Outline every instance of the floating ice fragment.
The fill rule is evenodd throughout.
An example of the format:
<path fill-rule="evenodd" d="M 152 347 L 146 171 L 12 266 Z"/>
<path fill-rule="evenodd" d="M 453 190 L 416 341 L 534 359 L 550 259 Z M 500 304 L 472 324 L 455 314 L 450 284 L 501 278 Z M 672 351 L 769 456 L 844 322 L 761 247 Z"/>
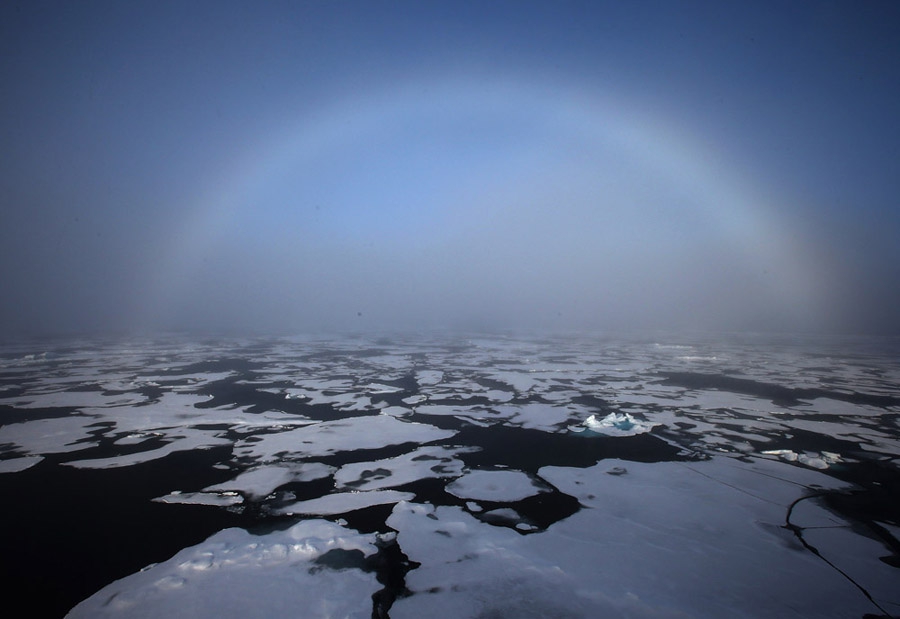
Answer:
<path fill-rule="evenodd" d="M 240 495 L 234 492 L 209 493 L 207 492 L 186 492 L 174 491 L 166 495 L 152 499 L 155 502 L 173 504 L 196 505 L 203 505 L 225 507 L 241 504 L 244 500 Z"/>
<path fill-rule="evenodd" d="M 819 453 L 811 452 L 800 454 L 792 450 L 786 449 L 779 450 L 769 450 L 760 452 L 765 455 L 772 455 L 777 456 L 786 461 L 791 462 L 798 462 L 806 466 L 820 470 L 824 470 L 828 468 L 833 464 L 844 461 L 838 453 L 824 451 Z"/>
<path fill-rule="evenodd" d="M 445 491 L 462 499 L 473 499 L 495 501 L 517 501 L 549 490 L 535 483 L 528 474 L 518 471 L 498 471 L 476 470 L 467 474 L 446 486 Z"/>
<path fill-rule="evenodd" d="M 342 467 L 335 475 L 335 483 L 338 488 L 350 487 L 360 490 L 376 490 L 405 484 L 422 479 L 430 478 L 457 477 L 462 474 L 463 463 L 454 456 L 460 453 L 477 451 L 477 448 L 452 448 L 433 446 L 420 448 L 409 453 L 392 458 L 367 462 L 350 463 Z"/>
<path fill-rule="evenodd" d="M 495 525 L 506 526 L 512 526 L 519 531 L 528 532 L 538 530 L 538 527 L 528 521 L 518 512 L 511 508 L 500 508 L 477 515 L 477 517 L 484 522 Z"/>
<path fill-rule="evenodd" d="M 815 469 L 822 470 L 826 469 L 830 466 L 822 458 L 814 456 L 809 456 L 805 454 L 801 454 L 799 458 L 800 463 Z"/>
<path fill-rule="evenodd" d="M 792 450 L 786 449 L 782 449 L 778 450 L 767 450 L 760 453 L 767 455 L 772 455 L 781 457 L 784 461 L 793 462 L 798 460 L 798 454 Z"/>
<path fill-rule="evenodd" d="M 105 469 L 125 467 L 162 458 L 172 453 L 180 451 L 189 451 L 197 449 L 207 449 L 219 446 L 231 446 L 231 441 L 224 438 L 219 438 L 200 431 L 185 429 L 184 435 L 156 449 L 114 457 L 71 461 L 62 464 L 81 469 Z"/>
<path fill-rule="evenodd" d="M 163 435 L 159 433 L 132 433 L 114 441 L 114 445 L 136 445 L 152 438 L 156 438 Z"/>
<path fill-rule="evenodd" d="M 413 410 L 409 408 L 400 406 L 388 406 L 383 408 L 379 412 L 379 414 L 391 416 L 396 417 L 401 417 L 409 415 L 413 413 Z"/>
<path fill-rule="evenodd" d="M 35 465 L 44 459 L 43 456 L 24 456 L 0 461 L 0 473 L 13 473 L 25 470 Z"/>
<path fill-rule="evenodd" d="M 416 379 L 419 385 L 438 385 L 443 379 L 443 372 L 439 370 L 423 370 L 416 373 Z"/>
<path fill-rule="evenodd" d="M 631 436 L 648 432 L 654 427 L 660 424 L 652 423 L 636 419 L 627 413 L 620 413 L 614 412 L 599 420 L 596 415 L 591 415 L 585 420 L 584 425 L 592 431 L 610 436 Z"/>
<path fill-rule="evenodd" d="M 198 545 L 184 549 L 170 559 L 110 584 L 76 606 L 68 615 L 71 619 L 127 617 L 133 619 L 194 616 L 209 617 L 277 617 L 295 615 L 298 601 L 316 600 L 303 613 L 308 616 L 362 619 L 370 616 L 372 595 L 381 587 L 374 574 L 357 569 L 314 569 L 317 559 L 332 550 L 359 551 L 367 556 L 376 552 L 375 535 L 359 533 L 340 525 L 320 520 L 305 520 L 286 530 L 258 536 L 236 528 L 223 530 Z"/>
<path fill-rule="evenodd" d="M 821 453 L 822 457 L 828 464 L 832 464 L 842 462 L 842 459 L 840 455 L 833 452 L 823 451 L 819 453 Z"/>
<path fill-rule="evenodd" d="M 421 423 L 406 422 L 388 415 L 374 415 L 323 422 L 288 431 L 252 437 L 255 441 L 239 441 L 235 446 L 235 452 L 238 456 L 255 458 L 264 461 L 283 461 L 287 457 L 310 457 L 331 455 L 338 452 L 362 449 L 376 449 L 408 442 L 425 443 L 451 437 L 456 432 Z"/>
<path fill-rule="evenodd" d="M 31 455 L 45 455 L 51 453 L 64 453 L 84 450 L 96 445 L 96 441 L 92 441 L 90 424 L 95 423 L 97 418 L 80 415 L 74 415 L 69 417 L 50 419 L 40 419 L 17 423 L 10 423 L 0 426 L 0 444 L 8 443 L 18 447 L 17 451 L 31 452 Z"/>
<path fill-rule="evenodd" d="M 329 476 L 334 472 L 335 468 L 321 463 L 313 462 L 302 463 L 283 466 L 262 466 L 243 472 L 232 480 L 204 488 L 205 491 L 237 490 L 246 493 L 250 499 L 256 500 L 267 496 L 279 487 L 292 481 L 305 482 Z"/>
<path fill-rule="evenodd" d="M 372 506 L 411 500 L 416 496 L 414 494 L 390 490 L 378 490 L 367 492 L 346 492 L 327 495 L 314 499 L 298 502 L 279 509 L 275 513 L 284 514 L 331 515 L 341 514 Z"/>
<path fill-rule="evenodd" d="M 487 522 L 496 523 L 512 524 L 520 522 L 522 519 L 518 512 L 510 508 L 501 508 L 482 513 L 480 518 Z"/>

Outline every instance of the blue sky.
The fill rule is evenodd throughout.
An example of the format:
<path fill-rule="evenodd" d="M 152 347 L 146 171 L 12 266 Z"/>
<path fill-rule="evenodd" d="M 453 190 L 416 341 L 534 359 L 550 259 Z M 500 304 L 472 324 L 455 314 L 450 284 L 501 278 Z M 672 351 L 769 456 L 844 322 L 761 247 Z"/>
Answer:
<path fill-rule="evenodd" d="M 900 312 L 900 206 L 896 197 L 900 170 L 900 8 L 894 2 L 633 2 L 466 2 L 78 3 L 7 2 L 0 9 L 0 274 L 5 290 L 0 313 L 6 334 L 191 328 L 259 332 L 423 328 L 772 330 L 895 333 Z"/>

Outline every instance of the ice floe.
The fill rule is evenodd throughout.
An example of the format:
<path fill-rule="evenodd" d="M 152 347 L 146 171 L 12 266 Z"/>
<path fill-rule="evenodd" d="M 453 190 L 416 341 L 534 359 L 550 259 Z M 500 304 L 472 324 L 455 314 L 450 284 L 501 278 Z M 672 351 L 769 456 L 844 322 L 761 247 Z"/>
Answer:
<path fill-rule="evenodd" d="M 204 492 L 227 491 L 235 491 L 240 492 L 253 500 L 262 499 L 281 486 L 291 482 L 305 482 L 330 476 L 335 471 L 334 467 L 315 462 L 305 462 L 287 465 L 275 465 L 261 466 L 245 471 L 230 481 L 220 483 L 205 488 Z"/>
<path fill-rule="evenodd" d="M 434 446 L 419 448 L 406 454 L 392 458 L 344 465 L 335 475 L 335 482 L 338 488 L 353 488 L 359 490 L 373 490 L 400 486 L 424 478 L 448 478 L 457 477 L 462 474 L 464 464 L 454 456 L 460 453 L 477 449 L 469 447 L 459 447 L 451 448 Z"/>
<path fill-rule="evenodd" d="M 372 506 L 411 500 L 416 496 L 412 493 L 389 490 L 375 490 L 364 492 L 342 492 L 325 495 L 317 498 L 296 502 L 279 508 L 274 511 L 280 514 L 331 515 L 341 514 Z"/>
<path fill-rule="evenodd" d="M 13 473 L 25 470 L 35 465 L 44 460 L 44 456 L 24 456 L 22 457 L 11 458 L 0 460 L 0 473 Z"/>
<path fill-rule="evenodd" d="M 106 469 L 126 467 L 163 458 L 173 453 L 204 449 L 220 446 L 229 446 L 233 443 L 229 439 L 216 437 L 208 433 L 200 432 L 188 432 L 184 435 L 175 437 L 158 448 L 111 457 L 67 461 L 63 465 L 81 469 Z"/>
<path fill-rule="evenodd" d="M 627 413 L 613 412 L 600 419 L 597 415 L 590 415 L 584 422 L 584 426 L 594 432 L 610 436 L 632 436 L 650 431 L 654 427 L 659 424 L 639 420 Z"/>
<path fill-rule="evenodd" d="M 321 520 L 304 520 L 286 530 L 259 537 L 241 529 L 225 529 L 198 545 L 183 550 L 170 559 L 108 585 L 76 606 L 66 617 L 73 619 L 126 617 L 130 619 L 189 616 L 266 618 L 298 615 L 298 608 L 307 617 L 339 617 L 351 619 L 369 619 L 372 611 L 371 595 L 382 588 L 374 574 L 357 568 L 335 569 L 316 561 L 331 551 L 357 552 L 363 555 L 371 555 L 376 551 L 374 534 L 365 535 L 333 523 Z"/>
<path fill-rule="evenodd" d="M 235 443 L 235 452 L 241 456 L 255 459 L 261 462 L 270 462 L 286 458 L 315 457 L 329 455 L 337 452 L 364 449 L 374 449 L 408 442 L 425 443 L 451 437 L 455 432 L 420 423 L 403 421 L 391 416 L 375 415 L 324 422 L 286 431 L 255 436 L 253 441 L 242 440 Z"/>
<path fill-rule="evenodd" d="M 156 502 L 172 504 L 199 505 L 204 505 L 224 507 L 241 504 L 244 498 L 235 492 L 189 492 L 185 493 L 178 491 L 174 491 L 166 495 L 152 499 Z"/>
<path fill-rule="evenodd" d="M 815 469 L 823 470 L 834 464 L 844 461 L 839 454 L 825 451 L 817 453 L 798 453 L 789 449 L 781 449 L 779 450 L 768 450 L 760 452 L 765 455 L 777 456 L 786 461 L 791 462 L 797 462 Z"/>
<path fill-rule="evenodd" d="M 490 501 L 516 501 L 550 490 L 523 472 L 511 470 L 473 470 L 447 485 L 445 489 L 449 493 L 460 498 Z"/>
<path fill-rule="evenodd" d="M 77 452 L 96 445 L 99 441 L 92 433 L 90 426 L 98 421 L 95 417 L 73 415 L 68 417 L 51 419 L 40 419 L 6 424 L 0 427 L 0 445 L 6 443 L 14 446 L 17 451 L 37 455 L 43 454 Z"/>

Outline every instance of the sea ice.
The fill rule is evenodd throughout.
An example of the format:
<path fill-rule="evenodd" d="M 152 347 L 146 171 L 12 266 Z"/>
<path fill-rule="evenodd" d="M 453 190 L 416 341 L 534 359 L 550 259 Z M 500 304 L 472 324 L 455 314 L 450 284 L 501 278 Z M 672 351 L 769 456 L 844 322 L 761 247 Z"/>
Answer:
<path fill-rule="evenodd" d="M 397 417 L 402 417 L 407 416 L 413 413 L 413 410 L 409 408 L 400 406 L 387 406 L 379 410 L 379 414 L 386 415 Z"/>
<path fill-rule="evenodd" d="M 373 490 L 394 487 L 425 478 L 457 477 L 462 474 L 464 464 L 454 457 L 459 453 L 476 449 L 474 448 L 452 448 L 433 446 L 420 448 L 398 457 L 374 461 L 354 463 L 342 466 L 335 476 L 335 482 L 338 488 L 351 487 L 358 490 Z"/>
<path fill-rule="evenodd" d="M 156 502 L 172 504 L 203 505 L 225 507 L 241 504 L 244 498 L 235 492 L 222 492 L 218 493 L 208 492 L 183 492 L 175 491 L 152 500 Z"/>
<path fill-rule="evenodd" d="M 130 407 L 144 402 L 145 398 L 139 394 L 121 394 L 109 395 L 96 391 L 51 391 L 53 392 L 39 393 L 31 392 L 12 398 L 0 398 L 0 403 L 15 405 L 18 408 L 37 408 L 70 407 L 81 408 Z"/>
<path fill-rule="evenodd" d="M 197 449 L 206 449 L 218 446 L 229 446 L 233 443 L 228 439 L 216 437 L 207 432 L 193 431 L 186 427 L 181 436 L 174 437 L 171 441 L 158 448 L 114 457 L 80 460 L 65 462 L 64 465 L 80 469 L 104 469 L 119 468 L 159 459 L 179 451 L 191 451 Z"/>
<path fill-rule="evenodd" d="M 508 425 L 520 426 L 526 428 L 552 432 L 558 431 L 571 418 L 582 412 L 582 408 L 576 405 L 564 406 L 554 406 L 542 403 L 531 403 L 522 405 L 494 405 L 492 408 L 505 418 Z"/>
<path fill-rule="evenodd" d="M 296 502 L 273 511 L 279 514 L 330 515 L 341 514 L 372 506 L 411 500 L 416 497 L 413 493 L 400 492 L 392 490 L 377 490 L 365 492 L 343 492 L 326 495 L 313 499 Z"/>
<path fill-rule="evenodd" d="M 609 436 L 631 436 L 641 434 L 649 431 L 658 424 L 643 421 L 636 419 L 627 413 L 622 413 L 614 412 L 600 419 L 595 415 L 591 415 L 584 421 L 584 425 L 592 431 Z"/>
<path fill-rule="evenodd" d="M 297 429 L 251 437 L 254 441 L 242 440 L 235 443 L 235 452 L 238 456 L 253 458 L 263 462 L 279 461 L 286 457 L 311 457 L 324 456 L 343 451 L 351 451 L 361 449 L 374 449 L 408 442 L 425 443 L 450 437 L 456 434 L 453 430 L 445 430 L 425 424 L 403 421 L 391 416 L 373 415 L 318 423 Z"/>
<path fill-rule="evenodd" d="M 407 574 L 406 585 L 415 595 L 397 599 L 391 610 L 391 619 L 415 619 L 433 615 L 437 608 L 443 616 L 458 618 L 516 617 L 520 618 L 650 616 L 621 613 L 611 604 L 590 597 L 578 589 L 576 581 L 556 565 L 553 553 L 548 553 L 548 560 L 535 553 L 531 553 L 523 543 L 524 537 L 509 529 L 484 523 L 457 507 L 439 507 L 410 503 L 399 503 L 386 523 L 398 532 L 397 540 L 409 559 L 422 564 Z M 598 580 L 592 590 L 603 591 L 606 587 Z M 598 572 L 590 566 L 590 574 L 596 578 Z M 676 617 L 663 612 L 655 617 Z"/>
<path fill-rule="evenodd" d="M 395 505 L 387 524 L 396 530 L 399 548 L 418 564 L 405 578 L 414 595 L 397 599 L 390 616 L 517 617 L 838 617 L 882 614 L 825 558 L 868 589 L 881 606 L 896 611 L 896 569 L 878 559 L 890 550 L 863 534 L 865 522 L 847 521 L 815 495 L 854 488 L 825 473 L 846 476 L 899 465 L 896 358 L 808 355 L 734 343 L 702 343 L 685 350 L 585 338 L 531 340 L 492 338 L 450 343 L 441 339 L 375 343 L 360 337 L 342 340 L 216 341 L 195 345 L 175 341 L 120 349 L 89 342 L 25 362 L 0 362 L 14 387 L 2 403 L 17 410 L 14 419 L 48 415 L 37 406 L 76 406 L 76 414 L 0 425 L 1 469 L 8 476 L 39 462 L 43 455 L 97 448 L 144 452 L 66 463 L 79 468 L 124 467 L 181 450 L 234 445 L 233 457 L 195 459 L 235 478 L 194 492 L 171 492 L 157 501 L 230 506 L 243 499 L 258 500 L 292 482 L 335 479 L 334 492 L 285 507 L 285 512 L 332 516 L 376 505 Z M 381 588 L 373 575 L 332 559 L 356 565 L 374 551 L 373 538 L 322 520 L 305 520 L 288 531 L 259 536 L 228 529 L 158 565 L 106 587 L 72 611 L 72 617 L 255 616 L 371 616 L 373 592 Z M 568 424 L 601 452 L 610 441 L 590 435 L 629 436 L 662 425 L 658 437 L 698 456 L 698 460 L 650 463 L 606 459 L 586 469 L 551 466 L 539 447 L 523 455 L 540 473 L 490 469 L 497 424 L 555 432 Z M 690 389 L 660 382 L 666 372 L 715 372 L 806 396 L 798 405 L 773 407 L 771 399 L 720 389 Z M 404 484 L 431 478 L 456 481 L 418 484 L 438 506 L 413 504 Z M 484 445 L 478 457 L 461 455 L 469 448 L 427 444 L 456 436 L 463 443 Z M 538 531 L 527 519 L 533 508 L 562 518 Z M 314 412 L 346 418 L 323 422 L 300 415 L 306 405 L 328 405 Z M 412 396 L 391 385 L 413 375 L 421 392 Z M 784 524 L 791 505 L 790 523 L 823 557 L 808 551 Z M 613 408 L 591 416 L 587 402 L 600 400 Z M 344 465 L 334 468 L 314 460 L 336 455 Z M 545 480 L 560 491 L 527 500 L 546 490 Z M 435 425 L 408 421 L 432 414 Z M 180 487 L 176 476 L 161 492 Z M 389 457 L 352 452 L 375 449 Z M 715 456 L 716 452 L 739 452 L 737 457 Z"/>
<path fill-rule="evenodd" d="M 204 489 L 205 492 L 222 491 L 238 491 L 248 496 L 252 500 L 258 500 L 267 496 L 279 487 L 290 482 L 304 482 L 327 477 L 334 472 L 335 468 L 321 463 L 311 462 L 300 463 L 280 466 L 275 465 L 258 467 L 245 471 L 230 481 L 210 486 Z"/>
<path fill-rule="evenodd" d="M 14 445 L 18 450 L 34 455 L 75 452 L 95 446 L 99 442 L 90 435 L 92 428 L 87 427 L 99 421 L 94 416 L 71 415 L 63 418 L 40 419 L 0 425 L 0 446 L 4 443 Z"/>
<path fill-rule="evenodd" d="M 443 380 L 443 372 L 439 370 L 421 370 L 416 373 L 416 381 L 420 386 L 427 385 L 437 385 Z"/>
<path fill-rule="evenodd" d="M 494 471 L 490 470 L 472 470 L 445 487 L 446 492 L 463 499 L 469 499 L 507 502 L 520 500 L 544 492 L 548 493 L 549 489 L 533 480 L 528 474 L 519 471 L 505 470 Z"/>
<path fill-rule="evenodd" d="M 770 450 L 760 452 L 764 455 L 778 456 L 782 459 L 789 462 L 797 462 L 815 469 L 823 470 L 829 468 L 830 465 L 842 462 L 841 455 L 825 451 L 818 453 L 798 453 L 792 450 L 786 449 Z"/>
<path fill-rule="evenodd" d="M 13 473 L 25 470 L 35 465 L 45 458 L 42 456 L 25 456 L 23 457 L 19 457 L 0 460 L 0 473 Z"/>
<path fill-rule="evenodd" d="M 170 559 L 108 585 L 72 609 L 67 619 L 101 619 L 105 618 L 154 619 L 161 617 L 240 617 L 266 619 L 273 617 L 296 616 L 301 608 L 303 616 L 325 618 L 369 619 L 372 607 L 371 595 L 382 588 L 374 575 L 355 568 L 333 569 L 315 561 L 330 551 L 358 551 L 368 556 L 376 551 L 374 535 L 364 535 L 339 525 L 322 520 L 304 520 L 285 531 L 278 531 L 261 536 L 239 529 L 227 529 L 217 533 L 202 543 L 183 550 Z"/>
<path fill-rule="evenodd" d="M 544 467 L 538 472 L 545 479 L 589 507 L 522 542 L 581 582 L 579 590 L 618 597 L 630 596 L 655 609 L 677 609 L 688 616 L 756 617 L 761 616 L 806 616 L 829 617 L 860 616 L 872 608 L 850 582 L 817 557 L 793 543 L 786 543 L 782 527 L 790 503 L 811 491 L 804 487 L 821 481 L 824 487 L 840 487 L 841 483 L 823 474 L 773 461 L 758 460 L 750 464 L 722 457 L 703 462 L 650 464 L 607 460 L 587 469 Z M 593 576 L 604 573 L 602 588 Z M 716 588 L 716 595 L 708 595 L 711 582 Z M 610 474 L 616 469 L 626 469 L 625 474 Z"/>

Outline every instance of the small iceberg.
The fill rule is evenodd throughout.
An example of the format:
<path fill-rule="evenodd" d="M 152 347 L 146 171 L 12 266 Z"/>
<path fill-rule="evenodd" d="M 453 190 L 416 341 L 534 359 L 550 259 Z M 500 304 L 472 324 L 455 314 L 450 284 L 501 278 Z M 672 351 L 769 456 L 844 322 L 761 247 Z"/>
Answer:
<path fill-rule="evenodd" d="M 636 419 L 627 413 L 612 413 L 600 419 L 595 415 L 590 415 L 583 423 L 586 428 L 594 432 L 610 436 L 631 436 L 648 432 L 654 427 L 660 424 L 651 423 Z"/>

